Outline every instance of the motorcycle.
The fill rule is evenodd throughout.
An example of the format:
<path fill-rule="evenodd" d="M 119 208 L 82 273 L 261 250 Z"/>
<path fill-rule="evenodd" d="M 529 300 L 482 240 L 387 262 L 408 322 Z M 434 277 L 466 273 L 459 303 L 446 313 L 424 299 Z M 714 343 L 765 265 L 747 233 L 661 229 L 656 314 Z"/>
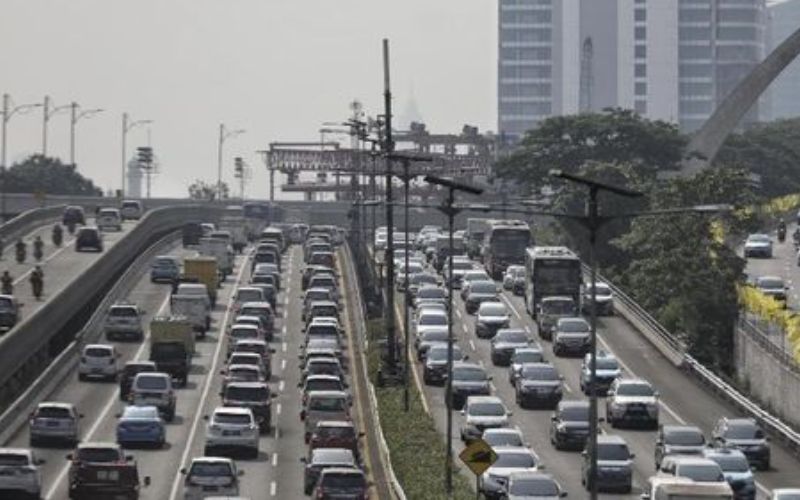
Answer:
<path fill-rule="evenodd" d="M 19 264 L 21 264 L 25 262 L 26 258 L 26 248 L 23 246 L 18 246 L 16 249 L 16 259 Z"/>
<path fill-rule="evenodd" d="M 60 225 L 56 225 L 53 229 L 52 234 L 52 240 L 53 244 L 57 247 L 61 247 L 63 240 L 63 231 Z"/>
<path fill-rule="evenodd" d="M 31 276 L 30 281 L 32 286 L 32 290 L 33 296 L 37 299 L 35 300 L 40 300 L 43 292 L 43 280 L 42 276 L 38 273 L 34 272 Z"/>
<path fill-rule="evenodd" d="M 10 279 L 6 279 L 8 280 L 3 280 L 2 285 L 2 294 L 7 295 L 13 295 L 13 281 Z"/>
<path fill-rule="evenodd" d="M 779 242 L 782 243 L 785 241 L 786 235 L 786 228 L 784 227 L 779 227 L 777 233 Z"/>
<path fill-rule="evenodd" d="M 33 255 L 37 262 L 41 261 L 43 257 L 43 246 L 42 242 L 34 245 Z"/>
<path fill-rule="evenodd" d="M 67 228 L 70 234 L 74 234 L 75 233 L 76 225 L 74 222 L 68 222 L 67 224 Z"/>

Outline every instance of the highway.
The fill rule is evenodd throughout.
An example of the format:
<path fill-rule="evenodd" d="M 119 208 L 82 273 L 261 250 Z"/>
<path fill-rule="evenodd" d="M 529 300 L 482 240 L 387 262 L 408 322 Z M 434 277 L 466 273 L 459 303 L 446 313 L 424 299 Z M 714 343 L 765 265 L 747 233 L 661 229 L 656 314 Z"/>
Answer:
<path fill-rule="evenodd" d="M 297 386 L 300 380 L 298 354 L 302 336 L 300 275 L 302 270 L 302 250 L 296 246 L 289 249 L 283 259 L 282 285 L 276 316 L 271 388 L 278 396 L 272 400 L 273 428 L 260 438 L 260 455 L 254 460 L 237 459 L 237 465 L 246 473 L 241 479 L 241 494 L 253 498 L 298 498 L 303 496 L 303 465 L 299 460 L 306 455 L 303 423 L 300 419 L 300 395 Z M 198 342 L 187 387 L 178 389 L 177 408 L 175 420 L 167 425 L 167 444 L 163 449 L 127 450 L 137 460 L 140 476 L 149 476 L 152 484 L 143 488 L 141 498 L 157 500 L 183 498 L 183 477 L 178 471 L 195 457 L 203 455 L 205 424 L 203 416 L 211 413 L 220 403 L 221 377 L 218 372 L 225 366 L 224 337 L 220 334 L 231 319 L 231 296 L 240 283 L 246 283 L 249 278 L 249 268 L 246 257 L 238 256 L 234 273 L 225 281 L 212 317 L 212 326 L 206 337 Z M 117 383 L 79 382 L 74 371 L 51 394 L 42 396 L 40 400 L 73 402 L 83 415 L 81 441 L 114 441 L 117 417 L 125 403 L 120 401 Z M 50 500 L 66 498 L 67 487 L 65 455 L 71 450 L 64 448 L 37 448 L 37 454 L 47 462 L 41 466 L 43 482 L 43 498 Z M 156 315 L 168 313 L 169 285 L 151 283 L 148 275 L 142 275 L 126 298 L 145 310 L 145 325 Z M 128 360 L 147 358 L 147 337 L 143 343 L 114 342 L 121 353 L 120 367 Z M 26 425 L 16 431 L 4 446 L 28 447 L 28 431 Z M 177 246 L 163 252 L 183 256 L 193 252 Z"/>
<path fill-rule="evenodd" d="M 709 439 L 713 427 L 719 417 L 736 415 L 732 409 L 705 390 L 703 386 L 672 365 L 622 318 L 614 316 L 600 318 L 598 324 L 598 347 L 614 353 L 619 360 L 626 375 L 646 378 L 660 393 L 660 422 L 666 424 L 697 424 Z M 514 391 L 508 380 L 508 367 L 494 367 L 491 362 L 489 341 L 477 338 L 474 333 L 475 319 L 464 310 L 460 297 L 457 293 L 454 299 L 454 334 L 464 353 L 470 355 L 470 360 L 482 363 L 493 377 L 493 394 L 501 397 L 509 409 L 513 411 L 512 424 L 519 427 L 534 450 L 543 462 L 546 468 L 572 496 L 580 498 L 585 494 L 581 481 L 581 456 L 578 452 L 556 451 L 549 442 L 550 410 L 523 410 L 515 404 Z M 503 291 L 502 298 L 512 311 L 512 327 L 524 328 L 542 345 L 546 359 L 553 363 L 564 378 L 564 399 L 584 399 L 579 387 L 580 358 L 560 358 L 553 355 L 550 342 L 539 339 L 535 323 L 527 313 L 522 298 Z M 648 477 L 655 473 L 654 460 L 655 431 L 612 429 L 606 424 L 601 424 L 604 432 L 618 434 L 624 438 L 635 455 L 633 492 L 629 495 L 603 495 L 607 498 L 637 498 Z M 760 498 L 766 498 L 767 491 L 780 486 L 800 486 L 800 480 L 796 473 L 800 463 L 778 443 L 772 442 L 772 470 L 756 473 Z M 422 386 L 439 430 L 444 433 L 446 426 L 444 388 L 435 386 Z M 455 411 L 453 440 L 456 454 L 462 449 L 459 430 L 464 419 Z M 416 363 L 416 380 L 421 386 L 422 372 L 420 364 Z M 604 417 L 604 401 L 599 400 L 599 416 Z M 399 293 L 398 304 L 398 317 L 402 317 L 399 312 L 402 297 Z"/>

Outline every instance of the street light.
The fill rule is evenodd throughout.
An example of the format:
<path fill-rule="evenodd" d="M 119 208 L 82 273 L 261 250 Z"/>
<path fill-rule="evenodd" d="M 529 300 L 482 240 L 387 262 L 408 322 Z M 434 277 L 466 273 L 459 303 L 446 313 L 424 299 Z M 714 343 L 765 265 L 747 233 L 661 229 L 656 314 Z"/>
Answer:
<path fill-rule="evenodd" d="M 448 312 L 448 339 L 447 362 L 446 397 L 447 420 L 446 431 L 446 458 L 445 463 L 446 490 L 448 495 L 452 494 L 453 484 L 452 429 L 453 425 L 452 402 L 453 346 L 454 342 L 453 329 L 453 260 L 454 247 L 453 243 L 454 225 L 454 218 L 462 210 L 455 206 L 455 192 L 458 191 L 478 195 L 482 193 L 482 189 L 431 175 L 427 175 L 424 179 L 428 183 L 442 186 L 448 189 L 448 196 L 439 210 L 445 214 L 448 218 L 449 253 L 448 258 Z"/>
<path fill-rule="evenodd" d="M 6 178 L 7 166 L 6 162 L 7 154 L 7 126 L 12 116 L 16 113 L 22 114 L 34 108 L 42 106 L 42 103 L 23 104 L 12 107 L 11 98 L 9 94 L 3 94 L 2 113 L 2 125 L 0 161 L 0 194 L 2 194 L 2 200 L 0 210 L 0 217 L 4 222 L 6 218 Z"/>
<path fill-rule="evenodd" d="M 121 157 L 122 161 L 121 164 L 121 194 L 124 198 L 125 194 L 127 156 L 126 147 L 127 143 L 126 141 L 127 133 L 132 129 L 140 125 L 149 124 L 153 123 L 153 120 L 143 120 L 129 121 L 129 116 L 126 111 L 122 116 L 122 138 L 121 145 L 122 153 Z"/>
<path fill-rule="evenodd" d="M 222 174 L 223 152 L 223 147 L 225 140 L 232 138 L 245 133 L 245 129 L 226 130 L 225 126 L 222 122 L 219 126 L 218 155 L 218 168 L 217 191 L 217 200 L 220 200 L 222 196 Z"/>
<path fill-rule="evenodd" d="M 73 101 L 70 105 L 71 110 L 70 131 L 70 164 L 74 166 L 76 165 L 75 160 L 75 156 L 76 126 L 79 121 L 84 118 L 88 118 L 105 110 L 101 108 L 90 109 L 79 111 L 80 105 L 76 102 Z"/>
<path fill-rule="evenodd" d="M 42 143 L 42 155 L 47 156 L 48 127 L 50 118 L 61 111 L 65 111 L 71 107 L 69 104 L 55 107 L 51 109 L 51 101 L 50 96 L 45 96 L 43 106 L 43 120 Z"/>

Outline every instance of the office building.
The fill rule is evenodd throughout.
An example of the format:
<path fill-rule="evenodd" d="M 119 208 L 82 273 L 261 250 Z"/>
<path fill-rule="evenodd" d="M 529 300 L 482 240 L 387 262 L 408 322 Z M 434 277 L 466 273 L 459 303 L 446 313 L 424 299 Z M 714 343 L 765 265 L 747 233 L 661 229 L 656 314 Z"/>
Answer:
<path fill-rule="evenodd" d="M 800 116 L 800 62 L 795 59 L 771 85 L 769 89 L 771 119 L 781 119 L 792 118 Z M 768 6 L 769 16 L 769 46 L 770 50 L 775 48 L 800 27 L 800 0 L 785 0 Z"/>

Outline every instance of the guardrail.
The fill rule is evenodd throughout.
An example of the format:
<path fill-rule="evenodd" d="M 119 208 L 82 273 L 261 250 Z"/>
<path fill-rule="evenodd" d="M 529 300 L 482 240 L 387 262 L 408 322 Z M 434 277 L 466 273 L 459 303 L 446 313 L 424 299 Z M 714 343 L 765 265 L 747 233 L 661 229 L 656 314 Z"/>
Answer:
<path fill-rule="evenodd" d="M 10 242 L 17 239 L 33 225 L 41 224 L 50 221 L 54 221 L 59 219 L 63 212 L 65 205 L 56 205 L 28 210 L 0 225 L 0 239 L 10 247 Z"/>
<path fill-rule="evenodd" d="M 17 392 L 41 369 L 41 365 L 50 362 L 50 343 L 69 320 L 91 300 L 93 296 L 107 284 L 109 279 L 118 274 L 155 239 L 182 226 L 185 221 L 191 219 L 215 220 L 220 212 L 217 208 L 201 205 L 176 206 L 152 210 L 145 215 L 134 228 L 115 245 L 103 254 L 85 271 L 52 297 L 47 304 L 28 317 L 0 339 L 0 390 L 3 394 L 1 400 L 6 400 L 9 393 Z M 32 366 L 32 373 L 26 373 L 22 368 Z"/>
<path fill-rule="evenodd" d="M 598 275 L 598 280 L 607 283 L 614 294 L 615 310 L 654 345 L 675 366 L 695 374 L 697 379 L 718 395 L 745 414 L 757 420 L 763 428 L 784 442 L 796 455 L 800 455 L 800 434 L 777 417 L 762 409 L 758 405 L 703 365 L 689 354 L 683 341 L 665 328 L 630 297 L 608 280 Z M 584 271 L 588 273 L 589 268 L 584 265 Z"/>
<path fill-rule="evenodd" d="M 8 442 L 13 435 L 24 423 L 30 413 L 43 397 L 47 397 L 75 366 L 84 345 L 96 341 L 102 334 L 102 322 L 109 307 L 126 294 L 135 284 L 135 277 L 144 271 L 153 257 L 163 250 L 165 246 L 176 239 L 177 233 L 173 233 L 153 244 L 134 261 L 106 295 L 87 322 L 75 338 L 47 367 L 26 390 L 23 394 L 14 401 L 0 416 L 0 445 Z"/>

